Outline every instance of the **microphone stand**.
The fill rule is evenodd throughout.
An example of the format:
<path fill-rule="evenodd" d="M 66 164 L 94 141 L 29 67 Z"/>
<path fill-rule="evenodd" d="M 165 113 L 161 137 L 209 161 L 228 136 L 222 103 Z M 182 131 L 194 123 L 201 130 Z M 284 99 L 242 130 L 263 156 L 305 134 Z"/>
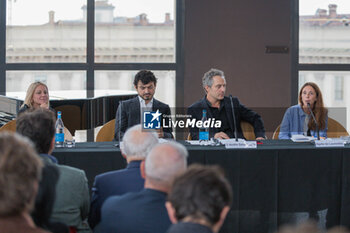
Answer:
<path fill-rule="evenodd" d="M 231 106 L 233 119 L 234 127 L 234 132 L 235 140 L 237 143 L 238 139 L 237 134 L 237 129 L 235 115 L 234 108 L 233 104 L 232 95 L 229 95 Z"/>
<path fill-rule="evenodd" d="M 118 134 L 119 137 L 119 144 L 121 144 L 121 124 L 122 118 L 121 120 L 122 106 L 122 102 L 124 101 L 120 100 L 119 103 L 120 107 L 119 116 L 118 124 L 119 122 L 119 133 L 118 131 L 119 135 Z"/>
<path fill-rule="evenodd" d="M 319 131 L 318 125 L 316 119 L 310 106 L 310 103 L 307 103 L 307 106 L 313 119 L 315 123 L 317 135 L 317 140 L 320 140 Z"/>

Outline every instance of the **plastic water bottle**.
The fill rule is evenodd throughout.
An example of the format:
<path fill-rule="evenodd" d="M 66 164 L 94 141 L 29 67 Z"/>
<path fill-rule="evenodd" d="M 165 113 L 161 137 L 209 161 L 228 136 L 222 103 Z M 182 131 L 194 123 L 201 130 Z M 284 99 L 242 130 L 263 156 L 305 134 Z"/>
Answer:
<path fill-rule="evenodd" d="M 63 147 L 64 145 L 64 126 L 63 122 L 61 118 L 61 113 L 62 112 L 58 111 L 57 116 L 57 118 L 55 126 L 56 130 L 55 139 L 55 146 L 58 147 Z"/>
<path fill-rule="evenodd" d="M 203 124 L 201 128 L 199 128 L 199 141 L 209 141 L 209 127 L 206 127 L 204 126 L 204 122 L 207 121 L 207 112 L 204 108 L 202 114 L 202 120 L 201 118 L 202 124 Z"/>

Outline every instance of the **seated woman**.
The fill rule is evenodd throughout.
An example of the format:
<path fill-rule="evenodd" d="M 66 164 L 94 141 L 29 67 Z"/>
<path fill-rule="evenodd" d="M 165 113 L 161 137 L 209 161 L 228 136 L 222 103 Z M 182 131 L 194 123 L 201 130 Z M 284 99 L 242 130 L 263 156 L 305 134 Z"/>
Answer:
<path fill-rule="evenodd" d="M 23 104 L 19 110 L 18 112 L 18 116 L 24 112 L 30 109 L 32 110 L 36 109 L 41 108 L 49 109 L 56 114 L 55 110 L 49 106 L 49 94 L 48 87 L 43 83 L 38 81 L 33 83 L 28 87 L 25 99 Z M 72 140 L 73 138 L 71 134 L 68 129 L 64 126 L 64 135 L 65 140 Z"/>
<path fill-rule="evenodd" d="M 49 94 L 47 86 L 44 83 L 40 82 L 34 82 L 28 87 L 25 99 L 23 104 L 19 110 L 18 115 L 24 112 L 29 109 L 33 109 L 44 108 L 49 109 Z M 55 112 L 54 109 L 50 108 L 51 110 Z"/>
<path fill-rule="evenodd" d="M 319 133 L 320 137 L 327 138 L 327 125 L 328 119 L 327 110 L 324 106 L 322 94 L 319 88 L 315 83 L 311 82 L 306 82 L 302 87 L 299 93 L 299 104 L 288 108 L 283 118 L 280 128 L 279 139 L 290 139 L 292 135 L 301 134 L 306 136 L 310 136 L 317 137 L 316 125 L 310 113 L 309 109 L 307 105 L 309 104 L 312 111 L 315 116 L 317 124 L 319 129 Z"/>

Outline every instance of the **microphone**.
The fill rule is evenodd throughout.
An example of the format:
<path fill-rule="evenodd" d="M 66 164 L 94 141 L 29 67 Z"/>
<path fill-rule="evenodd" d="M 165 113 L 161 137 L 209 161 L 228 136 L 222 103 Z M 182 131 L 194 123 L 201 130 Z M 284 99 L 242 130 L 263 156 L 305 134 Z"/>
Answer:
<path fill-rule="evenodd" d="M 317 140 L 320 140 L 319 133 L 318 125 L 316 119 L 310 106 L 310 103 L 307 103 L 307 106 L 313 119 L 315 123 L 317 135 Z"/>
<path fill-rule="evenodd" d="M 229 95 L 231 106 L 233 119 L 234 127 L 234 136 L 237 143 L 238 140 L 237 133 L 237 129 L 235 115 L 234 108 L 233 104 L 232 95 Z"/>

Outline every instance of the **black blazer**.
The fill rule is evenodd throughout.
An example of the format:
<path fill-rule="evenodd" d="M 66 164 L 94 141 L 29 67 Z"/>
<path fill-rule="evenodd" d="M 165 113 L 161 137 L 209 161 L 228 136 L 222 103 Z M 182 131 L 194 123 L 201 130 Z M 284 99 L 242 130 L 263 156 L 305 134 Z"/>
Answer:
<path fill-rule="evenodd" d="M 236 122 L 237 132 L 237 138 L 244 138 L 242 130 L 240 124 L 241 120 L 247 121 L 253 125 L 256 138 L 257 137 L 265 137 L 265 131 L 262 119 L 260 115 L 253 111 L 247 108 L 239 102 L 238 97 L 233 97 L 233 103 Z M 193 104 L 188 108 L 187 114 L 198 120 L 202 120 L 202 110 L 205 109 L 207 110 L 207 118 L 213 118 L 212 114 L 206 100 L 206 96 L 204 98 Z M 223 102 L 224 100 L 224 106 L 226 111 L 226 115 L 233 135 L 234 135 L 234 124 L 230 99 L 229 97 L 224 97 Z M 192 140 L 198 140 L 199 129 L 196 127 L 190 128 L 190 132 Z M 210 137 L 213 137 L 215 135 L 210 134 Z"/>
<path fill-rule="evenodd" d="M 137 97 L 124 101 L 120 102 L 116 113 L 115 132 L 115 140 L 119 141 L 119 135 L 122 139 L 127 129 L 133 126 L 141 123 L 140 114 L 141 114 L 139 98 Z M 164 115 L 169 115 L 171 114 L 169 106 L 155 99 L 153 99 L 152 111 L 158 111 Z M 163 128 L 164 138 L 173 138 L 172 132 L 172 128 L 171 127 L 167 128 Z"/>

